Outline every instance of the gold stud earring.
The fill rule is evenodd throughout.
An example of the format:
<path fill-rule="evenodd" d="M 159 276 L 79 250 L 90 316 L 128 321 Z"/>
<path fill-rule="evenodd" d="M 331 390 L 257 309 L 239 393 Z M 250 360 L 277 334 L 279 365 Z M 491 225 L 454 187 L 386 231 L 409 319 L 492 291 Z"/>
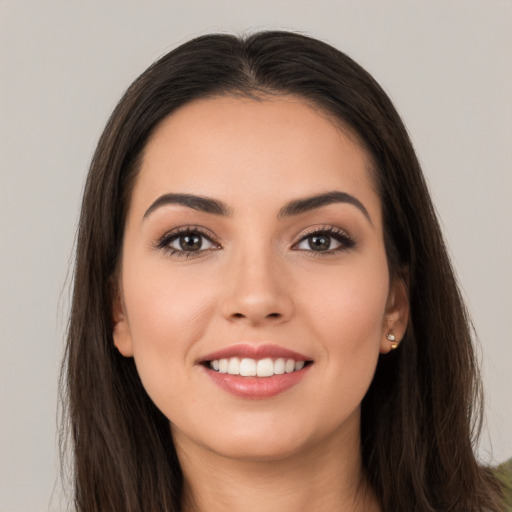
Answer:
<path fill-rule="evenodd" d="M 398 342 L 397 344 L 395 335 L 390 332 L 386 336 L 387 339 L 392 342 L 391 345 L 391 349 L 394 350 L 398 347 Z"/>

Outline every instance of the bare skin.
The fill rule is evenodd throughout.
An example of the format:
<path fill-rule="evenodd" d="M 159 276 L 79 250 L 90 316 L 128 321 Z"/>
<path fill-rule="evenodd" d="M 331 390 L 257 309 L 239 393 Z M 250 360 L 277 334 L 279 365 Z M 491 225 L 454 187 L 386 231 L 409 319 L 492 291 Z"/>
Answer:
<path fill-rule="evenodd" d="M 187 512 L 218 511 L 379 511 L 377 502 L 362 473 L 360 446 L 360 404 L 372 380 L 378 358 L 391 351 L 390 331 L 399 343 L 407 325 L 408 305 L 404 282 L 390 277 L 385 251 L 380 200 L 373 185 L 368 157 L 354 137 L 340 129 L 326 116 L 293 96 L 256 100 L 227 97 L 202 100 L 187 104 L 162 122 L 145 148 L 140 172 L 134 187 L 125 230 L 119 293 L 114 305 L 114 344 L 124 356 L 134 358 L 143 385 L 155 404 L 168 418 L 185 480 L 183 509 Z M 254 350 L 268 345 L 300 354 L 306 364 L 292 386 L 266 396 L 260 383 L 280 382 L 281 377 L 252 377 L 257 384 L 242 396 L 229 388 L 229 377 L 213 367 L 214 352 L 239 350 L 241 344 Z M 324 198 L 316 205 L 311 198 Z"/>
<path fill-rule="evenodd" d="M 377 512 L 381 510 L 373 491 L 362 476 L 359 445 L 346 443 L 341 445 L 337 439 L 332 439 L 332 446 L 327 443 L 283 460 L 259 461 L 224 459 L 220 465 L 217 456 L 205 450 L 199 459 L 197 455 L 189 456 L 188 444 L 179 442 L 179 456 L 186 483 L 183 505 L 183 512 L 222 512 L 229 510 L 240 512 L 287 512 L 335 511 L 340 512 Z M 333 458 L 333 452 L 339 456 Z"/>

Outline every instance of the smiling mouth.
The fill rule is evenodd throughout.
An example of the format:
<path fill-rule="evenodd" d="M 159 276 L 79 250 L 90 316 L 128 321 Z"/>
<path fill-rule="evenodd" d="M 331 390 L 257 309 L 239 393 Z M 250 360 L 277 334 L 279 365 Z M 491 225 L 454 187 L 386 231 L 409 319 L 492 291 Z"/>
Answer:
<path fill-rule="evenodd" d="M 204 365 L 209 369 L 219 373 L 247 377 L 260 377 L 262 378 L 293 373 L 301 370 L 312 363 L 312 361 L 298 360 L 290 358 L 268 358 L 257 359 L 232 357 L 230 358 L 222 358 L 204 362 Z"/>
<path fill-rule="evenodd" d="M 240 343 L 225 348 L 209 354 L 197 361 L 204 369 L 210 380 L 222 389 L 239 398 L 248 399 L 268 399 L 281 394 L 299 384 L 306 376 L 313 365 L 314 361 L 306 356 L 297 352 L 275 344 L 262 344 Z"/>

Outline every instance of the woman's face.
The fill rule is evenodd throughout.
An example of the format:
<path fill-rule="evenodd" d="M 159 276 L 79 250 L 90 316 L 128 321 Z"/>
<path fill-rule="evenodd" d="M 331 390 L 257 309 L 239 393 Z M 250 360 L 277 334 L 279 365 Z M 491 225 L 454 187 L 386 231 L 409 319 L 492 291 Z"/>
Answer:
<path fill-rule="evenodd" d="M 402 282 L 390 282 L 384 245 L 380 202 L 372 183 L 369 158 L 359 144 L 324 115 L 293 95 L 259 101 L 229 97 L 195 101 L 179 109 L 161 123 L 145 148 L 140 173 L 135 184 L 125 227 L 119 299 L 114 306 L 114 342 L 123 356 L 134 357 L 143 385 L 154 402 L 169 420 L 176 445 L 206 449 L 228 457 L 265 458 L 282 457 L 335 441 L 358 445 L 360 404 L 372 380 L 378 357 L 391 349 L 386 334 L 392 330 L 399 340 L 407 322 L 407 306 Z"/>

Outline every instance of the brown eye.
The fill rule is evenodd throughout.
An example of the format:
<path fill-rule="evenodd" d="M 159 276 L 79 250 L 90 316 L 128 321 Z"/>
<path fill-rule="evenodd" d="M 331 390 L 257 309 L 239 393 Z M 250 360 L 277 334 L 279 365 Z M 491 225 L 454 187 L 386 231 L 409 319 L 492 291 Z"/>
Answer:
<path fill-rule="evenodd" d="M 323 252 L 331 250 L 336 250 L 342 246 L 341 242 L 337 240 L 331 235 L 324 233 L 316 233 L 306 236 L 301 240 L 297 246 L 298 249 L 303 250 L 319 252 Z"/>
<path fill-rule="evenodd" d="M 170 251 L 171 254 L 178 255 L 190 255 L 194 253 L 200 254 L 211 249 L 215 249 L 219 248 L 219 245 L 213 242 L 207 235 L 195 230 L 183 230 L 177 233 L 167 235 L 158 243 L 158 247 L 161 249 Z"/>
<path fill-rule="evenodd" d="M 331 245 L 331 237 L 325 234 L 317 235 L 315 234 L 307 237 L 308 244 L 310 249 L 314 251 L 322 251 L 329 250 Z"/>
<path fill-rule="evenodd" d="M 203 244 L 202 240 L 202 236 L 196 233 L 181 235 L 177 240 L 179 244 L 181 250 L 186 251 L 196 251 L 200 250 Z"/>
<path fill-rule="evenodd" d="M 354 240 L 343 230 L 333 227 L 328 227 L 308 234 L 301 239 L 294 247 L 294 249 L 308 252 L 325 253 L 329 254 L 352 248 L 355 244 Z"/>

